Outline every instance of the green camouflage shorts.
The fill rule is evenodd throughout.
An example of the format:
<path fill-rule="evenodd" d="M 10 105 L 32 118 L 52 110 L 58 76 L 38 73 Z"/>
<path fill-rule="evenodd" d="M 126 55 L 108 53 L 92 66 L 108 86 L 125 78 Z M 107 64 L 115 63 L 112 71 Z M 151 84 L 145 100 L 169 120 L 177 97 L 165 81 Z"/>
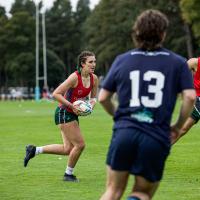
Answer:
<path fill-rule="evenodd" d="M 200 117 L 200 97 L 197 97 L 196 100 L 196 104 L 195 102 L 194 108 L 191 114 L 191 118 L 193 118 L 196 122 L 197 123 L 199 121 Z"/>
<path fill-rule="evenodd" d="M 55 111 L 55 123 L 56 125 L 70 122 L 76 120 L 78 122 L 79 122 L 78 117 L 78 116 L 72 113 L 68 112 L 64 109 L 59 107 L 57 107 Z"/>

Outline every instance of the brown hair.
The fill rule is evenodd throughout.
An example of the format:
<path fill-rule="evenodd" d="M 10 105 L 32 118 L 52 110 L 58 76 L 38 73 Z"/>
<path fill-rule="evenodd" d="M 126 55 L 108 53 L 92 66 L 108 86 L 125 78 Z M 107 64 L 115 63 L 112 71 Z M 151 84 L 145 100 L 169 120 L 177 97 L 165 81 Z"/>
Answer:
<path fill-rule="evenodd" d="M 83 51 L 83 53 L 82 51 L 78 57 L 77 66 L 78 73 L 79 72 L 80 74 L 82 67 L 82 63 L 85 63 L 87 58 L 87 57 L 91 56 L 95 56 L 96 55 L 92 52 L 88 51 Z"/>
<path fill-rule="evenodd" d="M 132 37 L 138 48 L 143 48 L 148 50 L 152 50 L 156 48 L 161 46 L 164 38 L 165 33 L 169 23 L 167 18 L 164 14 L 157 10 L 153 10 L 151 9 L 143 12 L 138 16 L 135 23 L 133 27 Z"/>

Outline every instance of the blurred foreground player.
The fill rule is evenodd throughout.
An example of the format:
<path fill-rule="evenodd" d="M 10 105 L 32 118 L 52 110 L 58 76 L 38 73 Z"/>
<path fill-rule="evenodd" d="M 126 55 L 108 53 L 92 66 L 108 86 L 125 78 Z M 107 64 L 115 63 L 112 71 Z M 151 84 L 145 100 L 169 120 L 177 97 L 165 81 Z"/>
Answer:
<path fill-rule="evenodd" d="M 182 126 L 188 117 L 192 109 L 195 99 L 195 93 L 192 82 L 192 76 L 189 70 L 186 60 L 180 56 L 162 47 L 162 44 L 165 38 L 168 25 L 168 21 L 165 15 L 156 10 L 147 10 L 139 15 L 133 27 L 133 38 L 138 48 L 132 50 L 118 56 L 113 63 L 108 74 L 106 76 L 99 95 L 99 100 L 104 108 L 114 119 L 113 135 L 107 156 L 107 180 L 106 191 L 99 200 L 117 200 L 121 198 L 126 187 L 128 178 L 131 173 L 135 176 L 135 182 L 131 193 L 127 200 L 150 200 L 157 189 L 163 174 L 165 162 L 169 154 L 171 145 L 171 137 L 178 135 Z M 171 118 L 178 93 L 181 93 L 183 98 L 182 105 L 176 123 L 170 127 Z M 112 94 L 117 93 L 119 104 L 117 110 L 111 100 Z"/>

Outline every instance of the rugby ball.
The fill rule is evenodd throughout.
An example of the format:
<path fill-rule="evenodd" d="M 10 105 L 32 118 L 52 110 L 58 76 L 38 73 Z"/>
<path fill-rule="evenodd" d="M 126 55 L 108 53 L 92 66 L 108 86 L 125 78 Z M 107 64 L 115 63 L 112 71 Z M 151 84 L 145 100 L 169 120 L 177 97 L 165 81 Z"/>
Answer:
<path fill-rule="evenodd" d="M 74 102 L 73 105 L 74 106 L 80 111 L 80 116 L 86 116 L 92 113 L 92 108 L 91 104 L 85 101 L 81 100 L 78 100 Z"/>

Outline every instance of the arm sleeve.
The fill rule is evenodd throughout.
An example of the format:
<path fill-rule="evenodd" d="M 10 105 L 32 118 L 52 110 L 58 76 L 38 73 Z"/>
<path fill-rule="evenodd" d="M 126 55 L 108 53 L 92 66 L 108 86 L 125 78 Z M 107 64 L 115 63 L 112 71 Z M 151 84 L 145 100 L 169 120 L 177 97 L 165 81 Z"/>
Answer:
<path fill-rule="evenodd" d="M 188 89 L 192 89 L 194 88 L 193 83 L 192 73 L 189 69 L 188 64 L 187 66 L 187 62 L 184 62 L 182 66 L 181 65 L 179 84 L 179 91 L 181 92 L 183 90 Z"/>

